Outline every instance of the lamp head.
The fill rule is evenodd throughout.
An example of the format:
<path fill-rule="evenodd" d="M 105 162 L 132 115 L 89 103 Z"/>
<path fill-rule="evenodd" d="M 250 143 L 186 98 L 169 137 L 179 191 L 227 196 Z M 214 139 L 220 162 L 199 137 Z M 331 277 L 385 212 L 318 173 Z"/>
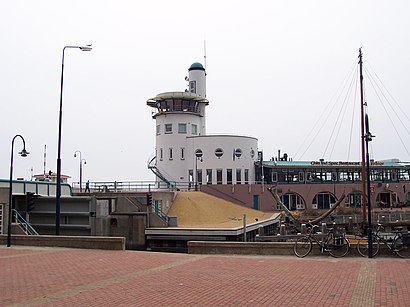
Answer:
<path fill-rule="evenodd" d="M 75 158 L 77 156 L 75 152 L 74 155 Z"/>
<path fill-rule="evenodd" d="M 79 47 L 81 51 L 91 51 L 92 49 L 92 44 L 88 44 L 90 45 L 82 46 Z"/>
<path fill-rule="evenodd" d="M 20 152 L 19 153 L 22 157 L 26 157 L 29 153 L 28 150 L 27 152 L 25 148 L 22 148 L 24 149 Z"/>

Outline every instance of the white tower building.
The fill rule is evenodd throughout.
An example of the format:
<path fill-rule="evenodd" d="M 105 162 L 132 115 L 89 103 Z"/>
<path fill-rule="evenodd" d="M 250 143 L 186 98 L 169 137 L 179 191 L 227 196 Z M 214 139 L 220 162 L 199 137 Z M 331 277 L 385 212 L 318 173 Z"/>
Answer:
<path fill-rule="evenodd" d="M 156 122 L 156 142 L 155 157 L 149 162 L 149 167 L 156 175 L 158 185 L 164 184 L 182 189 L 187 189 L 198 184 L 242 184 L 253 183 L 255 175 L 254 163 L 257 159 L 257 139 L 252 137 L 223 135 L 206 136 L 206 114 L 205 110 L 209 103 L 206 97 L 206 72 L 201 63 L 193 63 L 189 69 L 189 91 L 181 92 L 164 92 L 146 101 L 147 105 L 155 109 L 153 116 Z"/>
<path fill-rule="evenodd" d="M 177 182 L 188 183 L 189 179 L 188 177 L 186 161 L 189 154 L 187 147 L 187 137 L 201 135 L 205 134 L 205 108 L 209 103 L 205 96 L 205 70 L 201 63 L 193 63 L 189 70 L 189 80 L 190 92 L 168 92 L 159 94 L 146 102 L 148 106 L 155 108 L 155 112 L 152 117 L 156 120 L 156 151 L 155 158 L 151 161 L 149 166 L 157 176 L 157 181 L 164 181 L 165 183 L 174 185 Z"/>

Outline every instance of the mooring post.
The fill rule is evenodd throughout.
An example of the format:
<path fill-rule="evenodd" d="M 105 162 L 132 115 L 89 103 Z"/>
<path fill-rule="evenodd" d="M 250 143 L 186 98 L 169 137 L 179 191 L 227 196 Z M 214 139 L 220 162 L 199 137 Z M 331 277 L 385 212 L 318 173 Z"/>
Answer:
<path fill-rule="evenodd" d="M 281 223 L 280 228 L 280 235 L 285 235 L 286 234 L 285 225 L 284 223 Z"/>
<path fill-rule="evenodd" d="M 353 229 L 353 218 L 351 217 L 349 217 L 348 222 L 348 229 L 351 230 Z"/>
<path fill-rule="evenodd" d="M 322 223 L 322 230 L 321 230 L 323 234 L 326 234 L 327 232 L 327 227 L 326 223 Z"/>
<path fill-rule="evenodd" d="M 307 231 L 306 224 L 301 224 L 301 234 L 305 235 L 306 233 L 307 235 Z"/>
<path fill-rule="evenodd" d="M 258 235 L 260 236 L 264 236 L 264 228 L 261 224 L 258 229 Z"/>

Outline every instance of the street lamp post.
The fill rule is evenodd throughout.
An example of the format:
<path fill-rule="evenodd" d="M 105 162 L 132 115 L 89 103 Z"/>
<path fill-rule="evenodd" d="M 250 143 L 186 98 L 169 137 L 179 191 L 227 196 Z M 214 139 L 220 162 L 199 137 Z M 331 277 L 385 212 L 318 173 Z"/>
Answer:
<path fill-rule="evenodd" d="M 74 157 L 78 156 L 75 154 L 79 153 L 79 160 L 80 164 L 79 169 L 80 175 L 79 179 L 80 183 L 80 192 L 82 192 L 82 167 L 83 161 L 85 165 L 87 160 L 83 159 L 82 160 L 81 151 L 77 150 L 76 152 L 75 150 Z"/>
<path fill-rule="evenodd" d="M 65 46 L 63 49 L 62 58 L 61 81 L 60 95 L 59 116 L 58 144 L 57 165 L 57 173 L 56 204 L 56 235 L 60 235 L 60 212 L 61 190 L 61 145 L 62 123 L 62 113 L 63 91 L 63 87 L 64 65 L 64 57 L 65 49 L 70 48 L 77 48 L 83 51 L 92 51 L 91 44 L 83 47 L 79 46 Z"/>
<path fill-rule="evenodd" d="M 14 142 L 17 137 L 21 138 L 23 142 L 23 148 L 21 152 L 18 153 L 23 157 L 25 157 L 30 153 L 26 151 L 25 146 L 25 142 L 24 138 L 20 135 L 15 135 L 12 140 L 11 151 L 10 175 L 9 186 L 9 202 L 8 223 L 8 230 L 7 243 L 7 247 L 11 247 L 11 234 L 12 214 L 13 205 L 12 202 L 12 187 L 13 167 L 13 160 L 14 146 Z"/>

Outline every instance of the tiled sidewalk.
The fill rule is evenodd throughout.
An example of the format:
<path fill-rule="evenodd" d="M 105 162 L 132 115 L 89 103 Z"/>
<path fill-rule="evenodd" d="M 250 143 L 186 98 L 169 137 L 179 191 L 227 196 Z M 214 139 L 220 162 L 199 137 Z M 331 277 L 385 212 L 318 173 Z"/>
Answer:
<path fill-rule="evenodd" d="M 381 258 L 369 259 L 352 257 L 336 259 L 325 256 L 301 259 L 294 257 L 268 256 L 221 256 L 176 254 L 124 251 L 83 250 L 69 249 L 17 247 L 6 248 L 2 246 L 0 250 L 0 306 L 134 306 L 410 306 L 410 261 L 397 258 Z"/>

